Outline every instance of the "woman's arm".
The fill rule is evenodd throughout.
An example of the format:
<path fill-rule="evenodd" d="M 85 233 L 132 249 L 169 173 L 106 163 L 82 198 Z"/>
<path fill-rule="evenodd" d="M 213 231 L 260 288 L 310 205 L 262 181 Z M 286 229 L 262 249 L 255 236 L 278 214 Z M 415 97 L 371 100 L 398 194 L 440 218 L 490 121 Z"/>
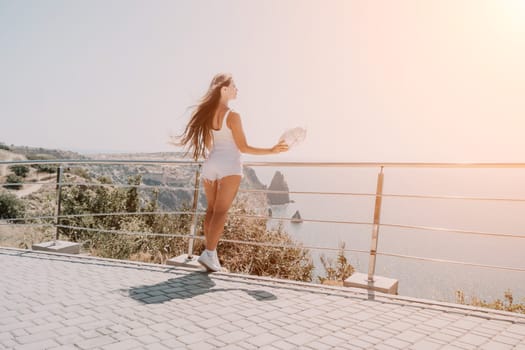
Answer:
<path fill-rule="evenodd" d="M 258 148 L 248 145 L 243 129 L 241 119 L 239 114 L 235 112 L 230 112 L 227 122 L 228 127 L 232 130 L 233 137 L 236 144 L 239 150 L 243 153 L 258 155 L 262 155 L 280 153 L 288 150 L 288 146 L 282 141 L 275 145 L 271 148 Z"/>

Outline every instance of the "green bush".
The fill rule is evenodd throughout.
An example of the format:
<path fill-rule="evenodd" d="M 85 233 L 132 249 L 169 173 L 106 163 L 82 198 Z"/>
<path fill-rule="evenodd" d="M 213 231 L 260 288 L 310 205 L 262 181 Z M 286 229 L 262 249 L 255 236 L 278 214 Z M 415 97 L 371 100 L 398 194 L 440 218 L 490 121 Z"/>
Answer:
<path fill-rule="evenodd" d="M 21 189 L 23 185 L 21 183 L 23 182 L 23 178 L 14 174 L 7 175 L 6 182 L 3 186 L 8 189 L 12 189 L 17 190 Z"/>
<path fill-rule="evenodd" d="M 45 164 L 36 164 L 30 165 L 34 168 L 39 172 L 51 173 L 55 173 L 57 170 L 58 165 L 56 164 L 47 163 Z M 44 154 L 29 154 L 26 156 L 28 160 L 49 160 L 56 159 L 56 158 L 50 155 Z"/>
<path fill-rule="evenodd" d="M 8 168 L 14 173 L 14 174 L 20 177 L 26 177 L 29 172 L 29 168 L 27 166 L 21 165 L 13 165 Z"/>
<path fill-rule="evenodd" d="M 0 149 L 6 150 L 10 151 L 11 150 L 9 146 L 5 145 L 4 143 L 0 143 Z"/>
<path fill-rule="evenodd" d="M 25 211 L 25 207 L 23 202 L 11 193 L 0 191 L 0 219 L 6 219 L 19 218 L 24 216 Z"/>
<path fill-rule="evenodd" d="M 36 169 L 37 169 L 38 172 L 43 172 L 53 174 L 51 173 L 56 173 L 57 169 L 57 165 L 55 164 L 35 164 L 31 166 Z"/>
<path fill-rule="evenodd" d="M 67 172 L 83 178 L 89 180 L 91 180 L 91 177 L 86 169 L 81 167 L 73 167 L 69 169 L 68 168 Z"/>
<path fill-rule="evenodd" d="M 187 245 L 186 239 L 174 239 L 170 237 L 142 235 L 139 233 L 187 233 L 191 217 L 165 214 L 157 214 L 136 215 L 125 214 L 121 215 L 105 215 L 62 218 L 60 224 L 91 229 L 90 231 L 81 229 L 62 229 L 60 233 L 75 241 L 82 241 L 84 246 L 94 255 L 111 258 L 136 260 L 159 263 L 165 263 L 167 259 L 182 253 Z M 158 191 L 141 205 L 141 197 L 137 187 L 141 182 L 141 176 L 129 176 L 128 183 L 131 187 L 121 188 L 110 186 L 88 185 L 65 186 L 62 193 L 62 215 L 147 212 L 154 212 L 158 210 L 157 205 Z M 108 185 L 112 184 L 111 179 L 107 177 L 98 177 L 98 183 Z M 106 230 L 131 232 L 131 235 L 107 232 Z"/>

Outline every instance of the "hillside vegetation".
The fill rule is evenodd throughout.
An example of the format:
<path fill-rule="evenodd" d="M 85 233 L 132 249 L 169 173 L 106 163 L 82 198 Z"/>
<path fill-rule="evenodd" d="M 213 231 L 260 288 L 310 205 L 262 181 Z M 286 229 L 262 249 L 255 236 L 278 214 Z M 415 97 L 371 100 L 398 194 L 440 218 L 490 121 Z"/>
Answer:
<path fill-rule="evenodd" d="M 60 238 L 80 242 L 84 253 L 105 257 L 163 263 L 168 259 L 186 252 L 192 216 L 188 211 L 192 205 L 196 166 L 169 165 L 71 165 L 64 169 L 63 182 L 61 193 L 62 205 L 59 227 Z M 265 195 L 259 193 L 239 193 L 230 213 L 243 216 L 231 216 L 225 227 L 224 239 L 244 240 L 254 244 L 221 242 L 219 248 L 222 265 L 230 271 L 308 281 L 312 280 L 313 265 L 308 250 L 300 248 L 275 248 L 261 247 L 256 243 L 268 243 L 286 245 L 296 244 L 283 229 L 267 230 L 266 219 L 256 219 L 248 217 L 266 212 L 267 204 Z M 47 227 L 25 227 L 23 236 L 16 242 L 10 242 L 26 249 L 39 240 L 52 239 L 54 235 L 54 215 L 56 199 L 55 183 L 50 182 L 37 191 L 22 197 L 26 217 L 45 217 L 24 222 L 36 224 L 47 224 Z M 40 149 L 19 148 L 25 150 L 19 157 L 59 157 L 64 160 L 67 155 L 81 159 L 73 154 L 50 152 Z M 260 189 L 265 187 L 257 178 L 253 169 L 246 168 L 241 188 Z M 194 252 L 198 255 L 203 248 L 202 239 L 196 239 Z M 203 211 L 207 205 L 201 192 L 198 203 L 198 210 Z M 197 233 L 202 236 L 202 214 L 198 219 Z M 169 237 L 162 234 L 176 234 L 184 237 Z M 15 230 L 20 236 L 20 230 L 14 225 Z M 34 173 L 37 169 L 30 169 L 28 173 Z M 8 193 L 17 193 L 14 189 Z M 139 159 L 146 159 L 144 154 Z"/>

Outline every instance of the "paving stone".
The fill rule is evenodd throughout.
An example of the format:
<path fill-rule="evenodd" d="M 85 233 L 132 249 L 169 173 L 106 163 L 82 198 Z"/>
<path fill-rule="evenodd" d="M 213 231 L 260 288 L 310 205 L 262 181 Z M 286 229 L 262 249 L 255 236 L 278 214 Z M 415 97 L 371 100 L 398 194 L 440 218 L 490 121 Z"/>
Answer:
<path fill-rule="evenodd" d="M 169 350 L 170 348 L 163 344 L 159 343 L 151 343 L 147 345 L 147 349 L 150 350 Z"/>
<path fill-rule="evenodd" d="M 406 341 L 410 343 L 414 343 L 419 340 L 425 337 L 425 335 L 411 330 L 407 330 L 409 331 L 405 331 L 397 335 L 396 338 L 401 340 Z"/>
<path fill-rule="evenodd" d="M 161 344 L 171 349 L 175 348 L 179 348 L 186 347 L 186 344 L 183 343 L 175 339 L 167 339 L 169 340 L 165 340 L 161 341 Z"/>
<path fill-rule="evenodd" d="M 384 344 L 391 347 L 392 348 L 398 349 L 402 349 L 406 348 L 411 344 L 408 342 L 393 338 L 391 338 L 386 340 L 382 343 Z"/>
<path fill-rule="evenodd" d="M 192 344 L 200 342 L 207 339 L 211 337 L 211 335 L 206 332 L 203 331 L 192 333 L 179 337 L 177 337 L 177 340 L 185 344 Z"/>
<path fill-rule="evenodd" d="M 11 339 L 3 339 L 5 340 L 0 340 L 0 349 L 14 349 L 18 346 L 20 346 L 20 344 Z"/>
<path fill-rule="evenodd" d="M 515 345 L 519 344 L 519 340 L 513 337 L 510 337 L 502 335 L 498 335 L 494 337 L 493 336 L 492 340 L 501 343 L 511 345 Z"/>
<path fill-rule="evenodd" d="M 503 344 L 498 342 L 492 341 L 491 341 L 484 344 L 479 347 L 482 350 L 509 350 L 515 348 L 512 346 L 507 344 Z"/>
<path fill-rule="evenodd" d="M 409 349 L 414 350 L 432 350 L 441 348 L 444 345 L 430 340 L 421 340 L 410 346 Z"/>
<path fill-rule="evenodd" d="M 485 343 L 491 339 L 487 337 L 484 337 L 472 334 L 466 334 L 458 339 L 459 342 L 465 343 L 476 346 L 480 346 L 481 344 Z"/>
<path fill-rule="evenodd" d="M 115 339 L 109 336 L 100 336 L 102 337 L 98 337 L 82 341 L 79 342 L 75 344 L 75 346 L 81 349 L 91 349 L 114 343 L 115 343 Z"/>
<path fill-rule="evenodd" d="M 278 349 L 286 350 L 295 349 L 298 347 L 296 345 L 283 340 L 282 340 L 280 341 L 279 341 L 272 343 L 272 346 Z"/>
<path fill-rule="evenodd" d="M 41 350 L 46 349 L 55 348 L 59 346 L 58 342 L 57 344 L 53 339 L 44 339 L 44 340 L 29 344 L 19 345 L 15 346 L 17 350 Z"/>
<path fill-rule="evenodd" d="M 213 345 L 205 342 L 199 342 L 201 343 L 192 344 L 187 347 L 188 349 L 193 350 L 213 350 L 217 348 Z"/>
<path fill-rule="evenodd" d="M 239 331 L 234 331 L 230 333 L 227 333 L 223 335 L 217 337 L 217 339 L 227 344 L 231 344 L 239 341 L 248 338 L 252 337 L 252 335 L 246 332 L 238 330 Z"/>
<path fill-rule="evenodd" d="M 322 343 L 318 341 L 314 341 L 305 345 L 306 348 L 310 349 L 321 350 L 325 350 L 332 349 L 334 348 L 330 345 Z"/>
<path fill-rule="evenodd" d="M 381 330 L 374 330 L 370 332 L 369 331 L 368 335 L 375 338 L 382 340 L 384 340 L 392 338 L 394 335 L 393 333 Z"/>
<path fill-rule="evenodd" d="M 52 339 L 56 337 L 56 333 L 55 333 L 51 331 L 47 331 L 43 332 L 19 337 L 16 338 L 16 341 L 22 344 L 27 344 L 34 343 L 39 341 L 43 341 L 48 339 Z"/>
<path fill-rule="evenodd" d="M 174 338 L 175 337 L 171 334 L 167 332 L 155 332 L 150 335 L 156 338 L 161 340 L 165 340 Z"/>
<path fill-rule="evenodd" d="M 227 345 L 223 347 L 220 348 L 223 350 L 244 350 L 243 348 L 237 345 L 233 344 L 228 344 L 230 345 Z M 271 348 L 274 349 L 276 348 Z"/>
<path fill-rule="evenodd" d="M 25 321 L 23 322 L 16 322 L 12 324 L 5 324 L 7 325 L 0 326 L 0 334 L 2 333 L 16 330 L 21 329 L 25 330 L 36 325 L 33 323 L 29 321 Z"/>
<path fill-rule="evenodd" d="M 29 332 L 22 328 L 20 329 L 16 329 L 10 332 L 11 333 L 7 332 L 0 334 L 0 340 L 6 338 L 12 338 L 13 334 L 16 338 L 17 337 L 25 336 L 30 334 Z"/>
<path fill-rule="evenodd" d="M 465 350 L 465 348 L 456 346 L 454 345 L 448 344 L 446 345 L 439 350 Z"/>
<path fill-rule="evenodd" d="M 477 325 L 477 323 L 466 319 L 462 319 L 452 324 L 451 327 L 455 328 L 459 328 L 465 330 L 469 330 L 473 328 Z"/>
<path fill-rule="evenodd" d="M 142 343 L 149 346 L 151 344 L 153 344 L 159 342 L 160 339 L 155 337 L 152 335 L 144 335 L 136 338 Z"/>
<path fill-rule="evenodd" d="M 281 338 L 271 333 L 263 333 L 256 336 L 247 339 L 247 343 L 248 342 L 259 347 L 262 346 L 270 344 L 273 342 L 277 341 Z"/>
<path fill-rule="evenodd" d="M 322 337 L 317 340 L 318 342 L 329 345 L 335 347 L 346 342 L 345 340 L 340 338 L 335 335 L 329 335 Z"/>
<path fill-rule="evenodd" d="M 409 323 L 401 321 L 396 321 L 386 327 L 386 329 L 391 329 L 397 331 L 404 331 L 413 328 L 413 325 Z"/>
<path fill-rule="evenodd" d="M 388 345 L 382 344 L 378 344 L 376 345 L 375 345 L 373 349 L 376 350 L 395 350 L 398 348 L 394 348 Z"/>
<path fill-rule="evenodd" d="M 136 340 L 134 339 L 128 339 L 123 341 L 114 343 L 109 345 L 103 346 L 102 347 L 103 350 L 123 350 L 134 349 L 141 346 L 142 344 Z"/>

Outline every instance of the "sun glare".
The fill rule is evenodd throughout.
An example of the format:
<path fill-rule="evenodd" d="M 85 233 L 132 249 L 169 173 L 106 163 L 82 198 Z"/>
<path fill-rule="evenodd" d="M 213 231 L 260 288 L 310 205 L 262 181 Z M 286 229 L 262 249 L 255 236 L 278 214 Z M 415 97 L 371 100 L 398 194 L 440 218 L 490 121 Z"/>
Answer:
<path fill-rule="evenodd" d="M 496 3 L 498 7 L 502 7 L 502 11 L 504 16 L 503 21 L 505 19 L 506 25 L 510 26 L 513 30 L 520 32 L 525 32 L 525 0 L 508 0 L 506 1 L 497 1 Z"/>

